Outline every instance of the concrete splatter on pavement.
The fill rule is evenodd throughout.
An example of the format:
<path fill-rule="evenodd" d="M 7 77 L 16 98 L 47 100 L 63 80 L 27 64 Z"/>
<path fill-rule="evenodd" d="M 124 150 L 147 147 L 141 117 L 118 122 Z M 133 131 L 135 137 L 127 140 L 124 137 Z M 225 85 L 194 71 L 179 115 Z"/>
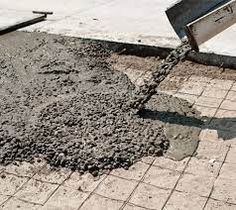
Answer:
<path fill-rule="evenodd" d="M 42 157 L 51 165 L 57 167 L 65 167 L 80 171 L 82 173 L 88 171 L 95 176 L 119 167 L 128 168 L 143 157 L 151 155 L 156 156 L 166 154 L 176 159 L 180 159 L 193 153 L 198 145 L 198 135 L 202 122 L 191 106 L 185 101 L 169 96 L 158 94 L 149 101 L 145 110 L 139 113 L 126 107 L 133 96 L 134 86 L 124 74 L 113 70 L 108 61 L 111 53 L 104 49 L 102 45 L 93 44 L 76 38 L 34 33 L 17 32 L 0 37 L 0 71 L 0 164 L 7 164 L 17 161 L 32 161 L 36 157 Z M 192 116 L 198 119 L 190 126 L 184 126 L 179 124 L 179 115 Z M 172 119 L 172 123 L 164 123 L 168 117 Z"/>

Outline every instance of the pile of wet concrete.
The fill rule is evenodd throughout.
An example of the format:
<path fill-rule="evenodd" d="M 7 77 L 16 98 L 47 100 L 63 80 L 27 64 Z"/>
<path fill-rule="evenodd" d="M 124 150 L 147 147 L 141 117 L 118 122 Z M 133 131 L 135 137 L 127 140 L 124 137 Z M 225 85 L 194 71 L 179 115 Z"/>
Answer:
<path fill-rule="evenodd" d="M 197 120 L 190 129 L 177 122 L 170 126 L 160 113 L 169 111 L 176 113 L 176 106 L 183 115 L 196 118 L 197 115 L 188 103 L 158 93 L 147 105 L 147 111 L 138 112 L 128 107 L 129 103 L 132 98 L 135 87 L 124 74 L 113 70 L 107 60 L 111 53 L 106 50 L 100 45 L 83 41 L 79 39 L 42 34 L 18 32 L 1 37 L 0 62 L 0 164 L 9 164 L 15 161 L 32 161 L 37 157 L 42 157 L 51 165 L 55 167 L 65 167 L 80 171 L 81 173 L 90 172 L 95 176 L 120 167 L 128 169 L 134 163 L 143 157 L 151 155 L 158 156 L 168 152 L 171 138 L 179 145 L 179 140 L 186 144 L 185 151 L 180 151 L 183 147 L 179 148 L 176 156 L 178 160 L 196 150 L 198 129 L 201 122 Z M 181 129 L 186 133 L 185 140 L 177 138 L 175 134 Z M 164 118 L 168 119 L 167 114 Z"/>

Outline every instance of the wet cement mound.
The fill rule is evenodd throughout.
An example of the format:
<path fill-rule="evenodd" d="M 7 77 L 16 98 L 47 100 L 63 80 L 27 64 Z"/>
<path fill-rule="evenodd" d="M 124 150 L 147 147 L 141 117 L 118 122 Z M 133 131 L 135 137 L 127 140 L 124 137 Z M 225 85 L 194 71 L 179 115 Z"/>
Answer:
<path fill-rule="evenodd" d="M 126 76 L 119 72 L 113 71 L 106 59 L 111 55 L 102 46 L 90 43 L 85 43 L 79 39 L 42 34 L 17 32 L 1 37 L 0 62 L 0 164 L 9 164 L 15 161 L 33 161 L 35 157 L 42 157 L 51 165 L 57 167 L 67 167 L 84 173 L 88 171 L 95 176 L 119 167 L 127 168 L 142 157 L 150 155 L 162 155 L 167 152 L 170 142 L 167 136 L 176 132 L 176 126 L 171 130 L 167 123 L 162 119 L 154 119 L 152 114 L 148 115 L 151 111 L 161 111 L 162 104 L 164 108 L 170 107 L 174 104 L 169 97 L 158 95 L 147 104 L 146 114 L 127 108 L 133 93 L 134 87 Z M 176 159 L 180 159 L 196 150 L 197 139 L 191 137 L 193 128 L 186 129 L 191 132 L 186 141 L 191 145 L 188 150 L 180 152 Z M 192 109 L 184 109 L 190 105 L 178 103 L 185 111 L 185 115 L 191 113 Z M 154 100 L 159 101 L 157 107 Z M 177 141 L 177 137 L 172 137 Z"/>

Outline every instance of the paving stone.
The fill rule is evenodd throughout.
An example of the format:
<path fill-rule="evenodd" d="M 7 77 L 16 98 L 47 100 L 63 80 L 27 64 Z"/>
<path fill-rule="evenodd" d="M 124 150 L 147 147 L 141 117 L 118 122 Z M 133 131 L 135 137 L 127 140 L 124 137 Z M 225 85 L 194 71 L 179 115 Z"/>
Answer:
<path fill-rule="evenodd" d="M 74 189 L 79 190 L 86 192 L 90 192 L 94 191 L 94 190 L 98 185 L 106 176 L 107 175 L 104 175 L 100 177 L 94 177 L 89 173 L 82 175 L 78 172 L 73 172 L 75 173 L 71 174 L 70 178 L 65 181 L 64 186 L 70 187 Z"/>
<path fill-rule="evenodd" d="M 146 208 L 138 207 L 138 206 L 131 204 L 127 204 L 124 208 L 124 210 L 149 210 Z"/>
<path fill-rule="evenodd" d="M 119 210 L 120 208 L 123 204 L 123 202 L 106 198 L 103 197 L 98 195 L 92 195 L 83 205 L 80 209 L 81 210 Z"/>
<path fill-rule="evenodd" d="M 166 205 L 164 209 L 167 210 L 199 210 L 203 209 L 204 205 L 207 200 L 207 198 L 198 196 L 198 195 L 175 191 L 170 198 Z"/>
<path fill-rule="evenodd" d="M 11 164 L 7 166 L 6 166 L 5 170 L 6 172 L 15 174 L 19 176 L 24 176 L 31 177 L 37 172 L 42 169 L 42 168 L 45 163 L 44 161 L 37 162 L 37 161 L 33 164 L 26 162 L 19 163 L 15 164 Z"/>
<path fill-rule="evenodd" d="M 236 130 L 236 119 L 235 117 L 232 117 L 228 118 L 213 118 L 209 126 L 211 128 L 219 130 L 222 130 L 235 132 Z"/>
<path fill-rule="evenodd" d="M 1 210 L 35 210 L 40 208 L 42 206 L 26 202 L 20 200 L 15 198 L 12 198 L 8 200 L 5 204 L 1 206 Z"/>
<path fill-rule="evenodd" d="M 226 80 L 218 79 L 215 79 L 211 80 L 208 86 L 209 86 L 222 89 L 223 90 L 229 90 L 232 86 L 234 82 L 233 80 Z"/>
<path fill-rule="evenodd" d="M 185 172 L 188 173 L 190 173 L 196 175 L 203 176 L 216 177 L 218 174 L 222 163 L 214 161 L 215 160 L 199 159 L 192 157 L 187 167 Z"/>
<path fill-rule="evenodd" d="M 35 179 L 42 181 L 53 183 L 60 184 L 67 179 L 72 172 L 69 169 L 61 168 L 58 170 L 52 170 L 52 168 L 48 165 L 45 166 L 45 167 L 34 176 L 34 180 Z"/>
<path fill-rule="evenodd" d="M 198 105 L 208 107 L 214 108 L 218 108 L 220 105 L 223 99 L 213 98 L 202 96 L 200 96 L 197 100 L 195 104 Z"/>
<path fill-rule="evenodd" d="M 183 171 L 189 159 L 189 157 L 186 158 L 181 161 L 176 161 L 163 157 L 157 157 L 154 162 L 153 165 L 158 166 L 160 167 L 169 169 L 174 170 L 181 172 Z"/>
<path fill-rule="evenodd" d="M 127 170 L 126 170 L 122 168 L 113 170 L 111 173 L 112 174 L 123 178 L 137 180 L 141 180 L 142 176 L 143 177 L 149 166 L 148 164 L 141 162 L 139 162 L 137 163 L 132 166 Z"/>
<path fill-rule="evenodd" d="M 230 149 L 227 155 L 225 162 L 228 163 L 233 164 L 231 163 L 236 164 L 236 145 L 233 145 Z M 235 140 L 236 142 L 236 137 Z"/>
<path fill-rule="evenodd" d="M 226 203 L 226 202 L 214 200 L 213 199 L 209 199 L 209 200 L 205 208 L 205 210 L 234 210 L 236 209 L 236 205 Z"/>
<path fill-rule="evenodd" d="M 198 175 L 189 174 L 185 173 L 179 182 L 176 189 L 179 191 L 196 194 L 200 196 L 209 196 L 210 193 L 214 183 L 215 178 L 213 177 Z"/>
<path fill-rule="evenodd" d="M 236 102 L 236 91 L 229 91 L 228 95 L 227 95 L 226 99 L 229 100 Z"/>
<path fill-rule="evenodd" d="M 236 118 L 236 111 L 232 111 L 219 109 L 216 114 L 215 117 L 218 118 Z"/>
<path fill-rule="evenodd" d="M 231 90 L 236 91 L 236 82 L 235 82 L 231 89 Z"/>
<path fill-rule="evenodd" d="M 202 94 L 203 96 L 207 97 L 218 98 L 222 99 L 225 98 L 228 92 L 228 90 L 224 90 L 220 88 L 208 86 L 209 87 L 206 87 Z"/>
<path fill-rule="evenodd" d="M 187 94 L 181 93 L 177 93 L 173 95 L 175 96 L 175 97 L 183 99 L 187 101 L 191 104 L 194 104 L 196 101 L 198 97 L 199 96 Z"/>
<path fill-rule="evenodd" d="M 2 195 L 0 195 L 0 205 L 4 203 L 10 196 Z"/>
<path fill-rule="evenodd" d="M 205 141 L 216 142 L 221 141 L 224 139 L 220 139 L 218 136 L 218 132 L 217 130 L 209 129 L 205 129 L 201 131 L 199 137 L 200 141 Z"/>
<path fill-rule="evenodd" d="M 44 204 L 46 201 L 52 194 L 56 189 L 59 186 L 55 184 L 46 183 L 32 179 L 27 183 L 16 193 L 16 197 L 25 201 L 33 202 L 39 204 Z"/>
<path fill-rule="evenodd" d="M 152 164 L 155 159 L 155 157 L 149 156 L 148 157 L 144 157 L 140 160 L 143 162 L 148 164 Z"/>
<path fill-rule="evenodd" d="M 144 178 L 143 182 L 154 185 L 158 187 L 164 188 L 168 188 L 173 189 L 177 181 L 180 176 L 180 172 L 167 169 L 160 168 L 155 166 L 152 166 L 148 171 Z"/>
<path fill-rule="evenodd" d="M 214 185 L 214 188 L 211 197 L 218 200 L 226 201 L 230 203 L 236 203 L 236 182 L 231 180 L 232 179 L 224 179 L 219 177 L 216 181 Z"/>
<path fill-rule="evenodd" d="M 194 108 L 198 110 L 200 113 L 201 111 L 201 116 L 209 117 L 210 118 L 214 117 L 214 116 L 216 112 L 217 108 L 206 107 L 195 105 Z"/>
<path fill-rule="evenodd" d="M 231 179 L 232 181 L 236 181 L 236 164 L 228 163 L 224 163 L 221 169 L 220 173 L 219 178 L 227 179 Z"/>
<path fill-rule="evenodd" d="M 236 101 L 224 100 L 220 107 L 222 109 L 230 110 L 235 111 L 236 111 Z"/>
<path fill-rule="evenodd" d="M 89 193 L 87 193 L 73 189 L 64 186 L 60 186 L 58 189 L 46 203 L 42 209 L 43 210 L 77 210 L 78 208 L 85 200 L 89 195 Z"/>
<path fill-rule="evenodd" d="M 28 181 L 28 178 L 26 177 L 19 177 L 15 175 L 11 174 L 7 174 L 5 173 L 0 175 L 0 194 L 7 195 L 12 195 L 24 184 Z"/>
<path fill-rule="evenodd" d="M 205 83 L 199 83 L 192 81 L 188 81 L 184 83 L 181 87 L 178 92 L 180 93 L 184 93 L 188 94 L 197 95 L 197 96 L 201 95 L 204 90 L 205 87 Z"/>
<path fill-rule="evenodd" d="M 204 141 L 200 141 L 197 151 L 196 157 L 200 159 L 205 159 L 219 161 L 223 162 L 224 159 L 226 155 L 228 150 L 228 146 L 223 143 L 225 142 L 218 142 Z"/>
<path fill-rule="evenodd" d="M 172 190 L 167 190 L 158 188 L 154 186 L 149 185 L 144 183 L 140 183 L 140 184 L 136 190 L 131 198 L 130 203 L 146 208 L 155 209 L 161 209 L 168 197 L 171 191 Z"/>
<path fill-rule="evenodd" d="M 205 85 L 210 84 L 211 78 L 207 77 L 193 75 L 192 74 L 188 80 L 188 81 L 197 82 L 195 83 L 207 84 Z"/>
<path fill-rule="evenodd" d="M 101 195 L 112 199 L 121 200 L 126 200 L 134 189 L 136 187 L 137 183 L 136 181 L 127 180 L 109 175 L 99 186 L 95 191 L 97 193 Z"/>

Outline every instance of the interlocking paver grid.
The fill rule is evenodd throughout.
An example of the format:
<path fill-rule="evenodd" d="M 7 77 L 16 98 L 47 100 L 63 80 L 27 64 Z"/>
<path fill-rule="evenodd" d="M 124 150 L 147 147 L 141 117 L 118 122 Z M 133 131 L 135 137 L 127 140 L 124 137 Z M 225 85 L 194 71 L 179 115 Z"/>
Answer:
<path fill-rule="evenodd" d="M 195 108 L 201 112 L 203 116 L 207 116 L 210 123 L 209 128 L 204 129 L 201 133 L 200 138 L 200 142 L 196 157 L 187 158 L 182 161 L 177 162 L 161 157 L 157 158 L 149 157 L 143 158 L 142 162 L 137 163 L 131 170 L 125 171 L 121 169 L 114 170 L 111 174 L 102 176 L 101 179 L 95 179 L 88 174 L 82 175 L 76 172 L 71 173 L 67 170 L 58 172 L 52 171 L 46 166 L 42 169 L 43 165 L 31 167 L 27 162 L 18 168 L 13 165 L 6 168 L 0 168 L 0 174 L 3 170 L 6 177 L 0 179 L 0 204 L 5 203 L 3 208 L 8 209 L 19 206 L 25 210 L 30 209 L 44 205 L 41 209 L 67 209 L 76 210 L 80 209 L 84 210 L 91 209 L 99 210 L 114 209 L 134 210 L 153 209 L 185 209 L 202 209 L 203 205 L 206 209 L 236 209 L 236 187 L 234 178 L 236 175 L 236 145 L 233 141 L 236 137 L 233 132 L 234 126 L 233 122 L 236 117 L 235 102 L 234 98 L 236 89 L 236 84 L 232 81 L 224 81 L 216 79 L 210 80 L 208 78 L 192 76 L 186 80 L 175 96 L 179 96 L 188 100 L 193 104 Z M 222 127 L 222 122 L 218 125 L 213 122 L 220 118 L 224 118 L 229 121 L 224 123 L 224 127 Z M 211 125 L 215 126 L 212 130 Z M 225 128 L 231 128 L 226 131 Z"/>

